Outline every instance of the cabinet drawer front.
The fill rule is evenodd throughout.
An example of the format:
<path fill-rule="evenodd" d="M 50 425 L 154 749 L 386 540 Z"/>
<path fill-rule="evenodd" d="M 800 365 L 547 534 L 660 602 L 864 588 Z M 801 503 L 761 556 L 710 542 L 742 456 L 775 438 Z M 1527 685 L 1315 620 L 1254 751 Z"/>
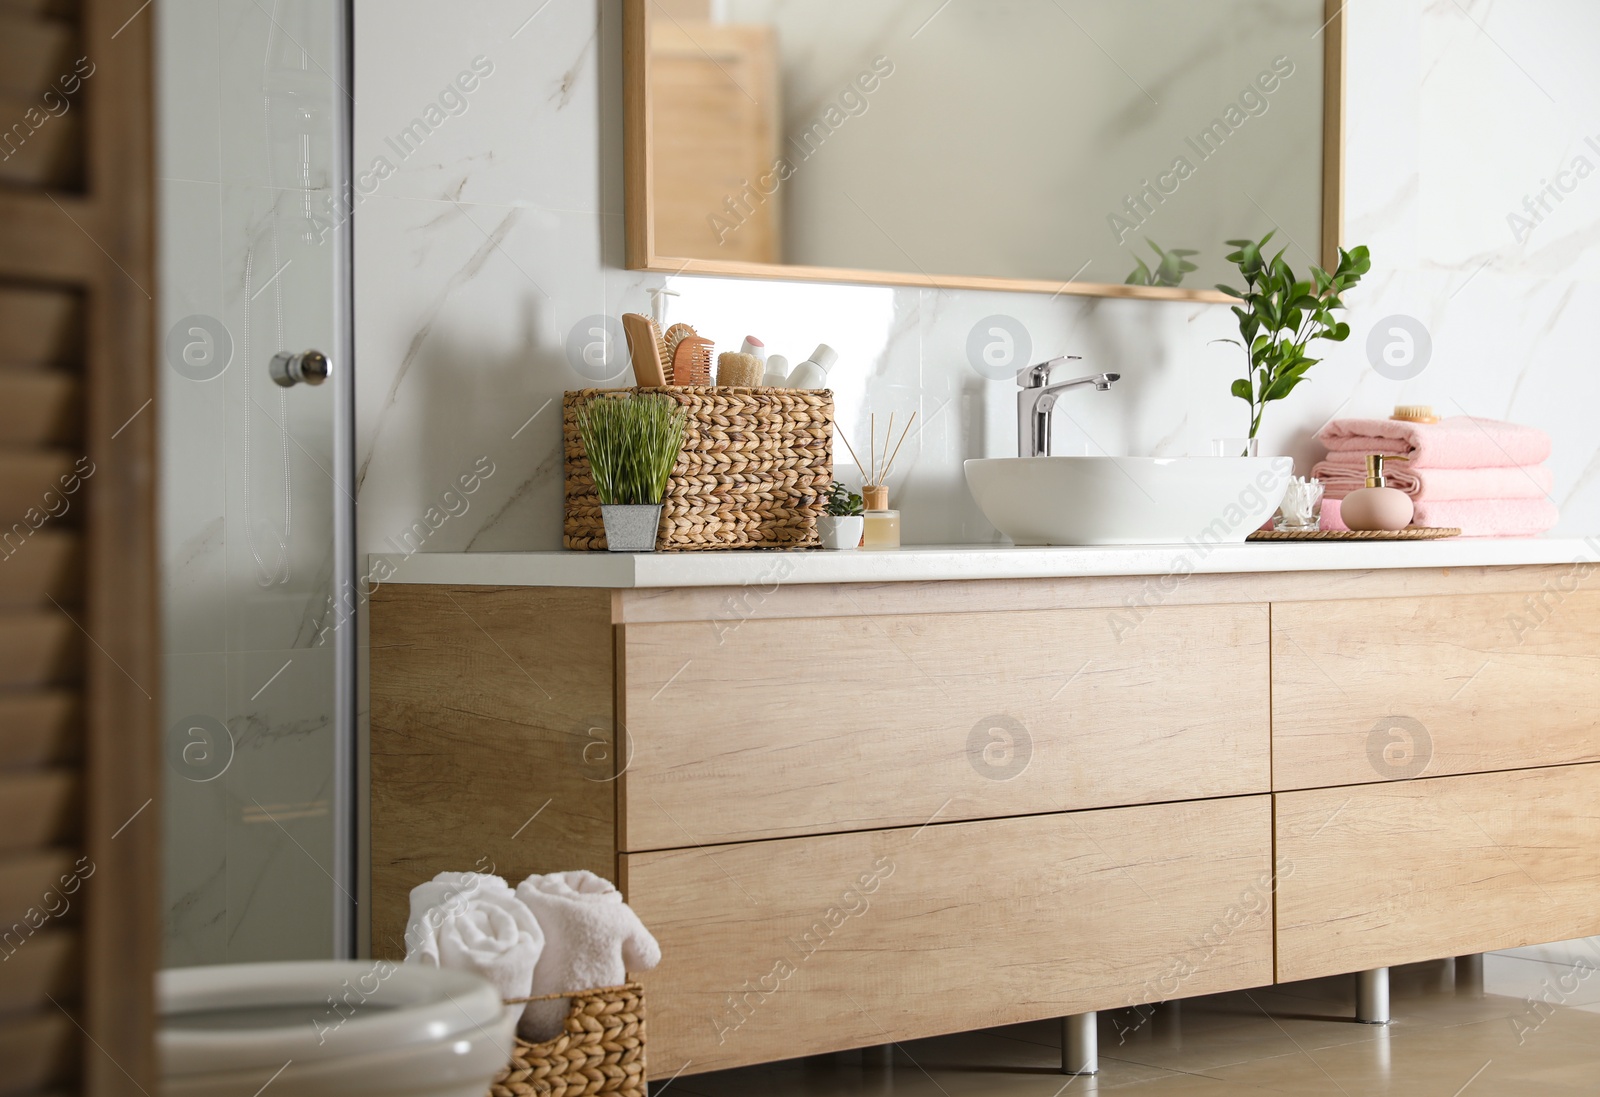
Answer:
<path fill-rule="evenodd" d="M 1269 791 L 1268 616 L 1263 605 L 1146 608 L 1142 613 L 1098 609 L 745 621 L 739 628 L 683 623 L 623 626 L 619 719 L 628 736 L 622 848 L 632 851 L 922 823 L 937 813 L 941 820 L 985 818 Z"/>
<path fill-rule="evenodd" d="M 1273 788 L 1295 789 L 1600 760 L 1600 592 L 1559 590 L 1569 571 L 1547 580 L 1545 594 L 1510 593 L 1308 603 L 1275 603 L 1272 608 Z"/>
<path fill-rule="evenodd" d="M 626 855 L 621 859 L 629 901 L 660 941 L 664 961 L 642 978 L 650 999 L 651 1077 L 698 1071 L 1264 984 L 1271 980 L 1271 852 L 1269 796 L 1149 806 Z"/>
<path fill-rule="evenodd" d="M 1600 932 L 1600 825 L 1600 764 L 1408 781 L 1376 786 L 1276 794 L 1275 821 L 1280 880 L 1277 902 L 1277 979 L 1287 981 L 1585 936 Z"/>

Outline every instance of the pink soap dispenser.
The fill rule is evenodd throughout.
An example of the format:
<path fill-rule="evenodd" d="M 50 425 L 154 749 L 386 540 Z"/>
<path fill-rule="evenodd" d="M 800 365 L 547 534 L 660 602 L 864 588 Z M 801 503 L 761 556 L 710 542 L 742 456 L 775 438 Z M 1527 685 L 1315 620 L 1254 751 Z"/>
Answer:
<path fill-rule="evenodd" d="M 1366 456 L 1366 486 L 1347 495 L 1340 506 L 1340 518 L 1351 531 L 1398 531 L 1406 528 L 1411 522 L 1414 515 L 1414 501 L 1404 492 L 1386 485 L 1384 474 L 1385 461 L 1405 461 L 1403 457 L 1375 454 Z"/>

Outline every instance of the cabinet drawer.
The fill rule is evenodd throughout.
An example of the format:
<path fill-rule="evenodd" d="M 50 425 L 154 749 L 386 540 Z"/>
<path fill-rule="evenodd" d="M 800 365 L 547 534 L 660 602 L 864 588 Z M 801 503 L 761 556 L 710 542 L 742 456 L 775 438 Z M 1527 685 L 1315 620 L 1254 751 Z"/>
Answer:
<path fill-rule="evenodd" d="M 1543 595 L 1520 593 L 1273 604 L 1273 788 L 1294 789 L 1600 760 L 1600 591 L 1547 592 Z"/>
<path fill-rule="evenodd" d="M 1271 980 L 1271 848 L 1269 796 L 907 828 L 627 855 L 621 859 L 628 900 L 659 939 L 664 960 L 642 979 L 650 996 L 651 1077 L 708 1070 L 988 1026 L 1261 985 Z"/>
<path fill-rule="evenodd" d="M 1280 881 L 1277 902 L 1277 978 L 1286 981 L 1585 936 L 1600 932 L 1600 823 L 1600 764 L 1395 782 L 1379 786 L 1280 793 L 1273 797 Z"/>
<path fill-rule="evenodd" d="M 705 623 L 624 625 L 619 668 L 619 726 L 627 730 L 628 762 L 622 781 L 622 848 L 632 851 L 922 823 L 928 819 L 974 819 L 1269 791 L 1268 616 L 1262 605 L 1160 607 L 1135 614 L 1102 609 L 758 620 L 721 632 Z"/>

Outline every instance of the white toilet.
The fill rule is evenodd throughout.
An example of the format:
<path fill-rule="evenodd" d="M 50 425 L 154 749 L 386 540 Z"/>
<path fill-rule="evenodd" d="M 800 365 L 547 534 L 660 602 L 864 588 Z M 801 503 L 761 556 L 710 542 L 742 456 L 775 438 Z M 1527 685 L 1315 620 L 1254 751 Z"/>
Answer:
<path fill-rule="evenodd" d="M 486 1097 L 491 1080 L 510 1062 L 516 1024 L 490 983 L 468 972 L 403 965 L 386 961 L 251 964 L 166 970 L 158 978 L 159 1048 L 165 1097 L 249 1097 L 265 1088 L 281 1097 Z"/>

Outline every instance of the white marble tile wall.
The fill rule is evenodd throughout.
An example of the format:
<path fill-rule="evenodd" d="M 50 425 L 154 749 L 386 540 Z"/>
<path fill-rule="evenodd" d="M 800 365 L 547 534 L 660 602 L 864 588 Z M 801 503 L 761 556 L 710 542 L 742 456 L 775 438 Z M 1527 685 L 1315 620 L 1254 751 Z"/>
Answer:
<path fill-rule="evenodd" d="M 985 378 L 968 363 L 968 333 L 986 316 L 1011 316 L 1026 328 L 1034 357 L 1070 351 L 1125 378 L 1112 392 L 1072 398 L 1056 450 L 1165 455 L 1204 451 L 1214 436 L 1240 433 L 1244 406 L 1225 393 L 1235 370 L 1231 317 L 1225 307 L 674 277 L 622 269 L 620 17 L 612 0 L 477 0 L 442 11 L 425 0 L 357 0 L 357 163 L 367 163 L 475 57 L 492 61 L 493 71 L 408 159 L 399 160 L 357 214 L 357 324 L 361 540 L 368 550 L 389 547 L 480 456 L 496 468 L 464 513 L 429 534 L 429 550 L 551 549 L 560 541 L 559 394 L 587 382 L 566 351 L 570 333 L 590 316 L 647 309 L 649 290 L 667 283 L 681 294 L 675 309 L 725 345 L 753 330 L 793 359 L 825 339 L 843 353 L 835 375 L 842 425 L 860 438 L 867 412 L 918 413 L 918 433 L 892 488 L 910 542 L 980 542 L 998 539 L 964 491 L 961 460 L 1014 451 L 1012 386 Z M 1520 243 L 1505 216 L 1578 155 L 1600 168 L 1600 152 L 1584 144 L 1600 121 L 1584 114 L 1600 89 L 1600 73 L 1583 58 L 1600 13 L 1580 0 L 1548 0 L 1514 7 L 1481 0 L 1354 0 L 1350 5 L 1346 239 L 1372 245 L 1375 274 L 1351 299 L 1352 334 L 1290 399 L 1269 409 L 1264 445 L 1309 463 L 1321 453 L 1309 435 L 1331 415 L 1385 414 L 1395 402 L 1431 402 L 1443 413 L 1515 418 L 1550 430 L 1563 532 L 1600 530 L 1600 435 L 1592 424 L 1600 373 L 1591 367 L 1600 246 L 1600 178 L 1582 183 Z M 1434 342 L 1431 362 L 1411 381 L 1389 381 L 1369 367 L 1367 336 L 1395 313 L 1420 319 Z"/>

